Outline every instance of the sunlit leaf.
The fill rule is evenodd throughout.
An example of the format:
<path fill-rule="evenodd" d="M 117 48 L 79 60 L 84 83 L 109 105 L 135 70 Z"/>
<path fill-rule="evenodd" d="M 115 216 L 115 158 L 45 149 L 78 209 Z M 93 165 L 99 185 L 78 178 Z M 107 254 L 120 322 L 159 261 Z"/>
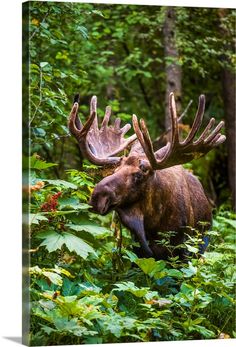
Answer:
<path fill-rule="evenodd" d="M 42 246 L 46 246 L 46 249 L 50 252 L 57 251 L 55 250 L 61 249 L 63 244 L 67 247 L 70 252 L 74 252 L 78 255 L 85 259 L 86 259 L 89 253 L 95 253 L 93 248 L 90 245 L 80 238 L 74 235 L 67 232 L 58 233 L 53 231 L 50 231 L 46 232 L 38 233 L 37 238 L 44 239 L 44 241 L 39 245 Z"/>
<path fill-rule="evenodd" d="M 39 214 L 40 213 L 36 214 L 30 213 L 29 216 L 29 220 L 28 218 L 29 224 L 39 224 L 40 221 L 48 221 L 48 218 L 43 215 Z"/>
<path fill-rule="evenodd" d="M 30 167 L 31 169 L 42 170 L 46 169 L 53 166 L 54 166 L 58 165 L 54 163 L 48 163 L 40 159 L 35 155 L 34 155 L 30 157 Z"/>
<path fill-rule="evenodd" d="M 55 186 L 58 186 L 66 188 L 77 189 L 77 185 L 73 184 L 73 183 L 58 179 L 58 180 L 45 179 L 41 179 L 44 181 L 49 182 L 47 183 Z"/>
<path fill-rule="evenodd" d="M 111 235 L 111 231 L 107 228 L 99 226 L 95 224 L 82 224 L 82 223 L 77 225 L 71 224 L 67 224 L 67 226 L 71 229 L 75 231 L 85 231 L 92 234 L 92 235 L 97 236 L 107 236 Z"/>

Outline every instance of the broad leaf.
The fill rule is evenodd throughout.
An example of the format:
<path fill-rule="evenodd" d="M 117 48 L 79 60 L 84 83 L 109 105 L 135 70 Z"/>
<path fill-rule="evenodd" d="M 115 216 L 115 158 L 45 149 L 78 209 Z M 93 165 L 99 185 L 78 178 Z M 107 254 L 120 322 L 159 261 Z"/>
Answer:
<path fill-rule="evenodd" d="M 63 282 L 62 277 L 58 274 L 53 272 L 47 271 L 43 271 L 42 274 L 46 277 L 53 283 L 59 286 L 61 286 Z"/>
<path fill-rule="evenodd" d="M 70 252 L 74 251 L 83 258 L 86 259 L 89 253 L 93 253 L 96 254 L 93 248 L 80 238 L 72 234 L 65 232 L 63 232 L 63 236 L 65 239 L 65 244 L 69 250 Z"/>
<path fill-rule="evenodd" d="M 61 249 L 61 248 L 64 243 L 70 252 L 74 252 L 83 258 L 86 259 L 89 253 L 95 253 L 94 249 L 87 243 L 85 241 L 78 237 L 74 235 L 67 232 L 58 233 L 53 231 L 50 231 L 46 232 L 38 233 L 37 238 L 44 239 L 44 241 L 39 245 L 42 246 L 46 246 L 47 250 L 50 252 L 56 251 L 57 249 Z"/>
<path fill-rule="evenodd" d="M 61 249 L 61 248 L 65 241 L 63 235 L 55 232 L 53 231 L 48 231 L 46 232 L 38 233 L 37 238 L 45 240 L 39 245 L 42 246 L 46 246 L 47 250 L 50 252 L 56 251 L 57 249 Z"/>
<path fill-rule="evenodd" d="M 42 179 L 42 181 L 45 181 L 52 185 L 56 186 L 60 186 L 66 188 L 77 189 L 77 185 L 74 184 L 63 180 L 59 180 L 58 178 L 58 180 Z"/>
<path fill-rule="evenodd" d="M 199 252 L 199 249 L 195 247 L 188 244 L 186 244 L 186 248 L 187 248 L 189 252 L 194 253 L 194 254 Z"/>
<path fill-rule="evenodd" d="M 58 200 L 60 205 L 60 209 L 64 209 L 68 208 L 76 210 L 85 210 L 91 207 L 89 205 L 84 203 L 80 203 L 78 199 L 73 197 L 69 197 L 71 198 L 59 198 Z"/>
<path fill-rule="evenodd" d="M 118 288 L 113 289 L 113 291 L 127 291 L 131 293 L 137 297 L 142 297 L 146 295 L 149 291 L 149 288 L 143 288 L 145 287 L 140 288 L 136 287 L 133 282 L 121 282 L 123 283 L 116 284 L 114 285 Z"/>
<path fill-rule="evenodd" d="M 40 221 L 48 221 L 48 220 L 45 216 L 38 214 L 29 214 L 29 218 L 28 221 L 30 225 L 33 224 L 39 224 Z"/>
<path fill-rule="evenodd" d="M 67 224 L 68 227 L 73 230 L 78 231 L 85 231 L 95 236 L 99 236 L 103 237 L 111 235 L 111 231 L 108 229 L 104 227 L 101 227 L 95 224 L 91 224 L 87 223 L 85 224 L 81 224 L 77 225 L 71 224 Z"/>
<path fill-rule="evenodd" d="M 184 277 L 183 276 L 182 272 L 176 269 L 169 269 L 168 271 L 167 269 L 167 274 L 172 277 L 180 278 Z"/>
<path fill-rule="evenodd" d="M 48 163 L 36 157 L 38 156 L 34 155 L 29 158 L 30 160 L 30 168 L 32 169 L 43 170 L 53 166 L 55 166 L 58 164 L 52 163 Z"/>
<path fill-rule="evenodd" d="M 139 259 L 135 260 L 135 263 L 141 268 L 144 273 L 149 275 L 152 276 L 161 271 L 166 267 L 166 263 L 165 262 L 161 260 L 156 262 L 154 258 L 149 258 L 145 259 L 145 258 L 143 259 Z"/>
<path fill-rule="evenodd" d="M 234 228 L 236 229 L 236 220 L 230 219 L 224 217 L 218 216 L 218 219 L 223 222 L 230 225 Z"/>

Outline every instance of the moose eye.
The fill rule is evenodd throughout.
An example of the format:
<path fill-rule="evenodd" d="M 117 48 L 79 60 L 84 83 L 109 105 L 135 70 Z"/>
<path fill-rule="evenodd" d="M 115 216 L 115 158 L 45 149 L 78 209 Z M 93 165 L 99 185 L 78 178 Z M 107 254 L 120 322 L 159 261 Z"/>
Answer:
<path fill-rule="evenodd" d="M 147 173 L 149 169 L 144 163 L 141 163 L 139 166 L 140 170 L 144 173 Z"/>

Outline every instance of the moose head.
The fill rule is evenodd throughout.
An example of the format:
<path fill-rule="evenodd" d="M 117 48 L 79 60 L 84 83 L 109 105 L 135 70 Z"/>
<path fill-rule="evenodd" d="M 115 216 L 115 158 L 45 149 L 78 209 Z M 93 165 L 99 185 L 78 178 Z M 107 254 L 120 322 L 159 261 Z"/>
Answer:
<path fill-rule="evenodd" d="M 160 231 L 177 231 L 171 241 L 175 246 L 184 241 L 184 233 L 192 227 L 196 227 L 200 221 L 211 223 L 211 208 L 198 179 L 180 165 L 201 157 L 225 141 L 225 136 L 220 133 L 224 124 L 223 120 L 212 130 L 216 120 L 212 117 L 199 137 L 195 139 L 196 135 L 200 128 L 204 114 L 205 104 L 205 95 L 200 95 L 198 109 L 192 127 L 185 139 L 181 141 L 178 124 L 179 120 L 177 116 L 174 94 L 172 92 L 169 97 L 169 108 L 171 119 L 171 131 L 168 142 L 155 152 L 146 124 L 142 118 L 139 123 L 136 115 L 133 115 L 132 121 L 135 134 L 125 139 L 125 135 L 131 128 L 130 124 L 120 127 L 121 120 L 117 118 L 113 125 L 108 125 L 111 114 L 111 108 L 107 105 L 102 125 L 99 129 L 97 114 L 97 98 L 93 95 L 90 105 L 90 115 L 84 126 L 78 116 L 78 96 L 76 96 L 69 118 L 69 129 L 78 141 L 82 155 L 95 165 L 113 167 L 113 173 L 103 179 L 96 185 L 90 200 L 91 205 L 94 211 L 102 215 L 106 214 L 112 210 L 117 211 L 123 224 L 128 227 L 141 247 L 139 254 L 146 257 L 153 256 L 158 259 L 165 258 L 169 255 L 164 246 L 157 245 Z M 130 150 L 127 156 L 117 156 L 129 148 Z"/>

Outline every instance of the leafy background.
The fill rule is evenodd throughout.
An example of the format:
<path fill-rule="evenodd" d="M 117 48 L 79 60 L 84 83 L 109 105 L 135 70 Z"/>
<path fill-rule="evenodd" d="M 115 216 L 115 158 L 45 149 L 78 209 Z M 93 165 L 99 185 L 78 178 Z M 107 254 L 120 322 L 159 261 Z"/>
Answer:
<path fill-rule="evenodd" d="M 112 105 L 113 116 L 119 116 L 123 122 L 130 122 L 132 113 L 145 118 L 154 139 L 165 130 L 166 65 L 174 63 L 172 58 L 165 55 L 163 28 L 167 9 L 163 7 L 41 2 L 30 2 L 29 7 L 30 15 L 24 19 L 28 32 L 24 39 L 29 41 L 28 63 L 23 68 L 29 68 L 29 89 L 24 89 L 25 101 L 29 92 L 29 117 L 24 118 L 24 145 L 23 201 L 25 212 L 30 208 L 29 218 L 25 214 L 25 239 L 29 230 L 30 258 L 30 295 L 31 301 L 30 344 L 37 345 L 147 341 L 219 338 L 235 338 L 234 262 L 235 246 L 235 216 L 232 211 L 227 170 L 227 143 L 201 159 L 186 166 L 200 178 L 209 197 L 215 205 L 213 226 L 209 233 L 211 241 L 205 256 L 199 256 L 197 245 L 202 240 L 198 232 L 195 238 L 188 239 L 185 246 L 194 255 L 185 262 L 173 257 L 166 261 L 156 261 L 152 259 L 138 259 L 132 250 L 134 245 L 128 230 L 121 226 L 114 213 L 102 217 L 89 212 L 87 203 L 94 186 L 104 173 L 81 158 L 75 140 L 68 134 L 67 121 L 74 94 L 79 91 L 81 95 L 80 115 L 83 121 L 87 118 L 89 101 L 92 95 L 98 95 L 98 113 L 101 118 L 106 105 Z M 225 114 L 221 74 L 225 70 L 232 72 L 236 57 L 229 43 L 235 37 L 234 26 L 235 10 L 176 8 L 176 33 L 175 38 L 179 54 L 176 62 L 181 66 L 183 93 L 181 100 L 183 111 L 192 98 L 193 104 L 184 121 L 190 125 L 196 108 L 198 95 L 205 93 L 207 100 L 205 116 L 206 122 L 213 114 L 219 122 Z M 163 242 L 171 249 L 168 238 L 163 236 Z"/>

